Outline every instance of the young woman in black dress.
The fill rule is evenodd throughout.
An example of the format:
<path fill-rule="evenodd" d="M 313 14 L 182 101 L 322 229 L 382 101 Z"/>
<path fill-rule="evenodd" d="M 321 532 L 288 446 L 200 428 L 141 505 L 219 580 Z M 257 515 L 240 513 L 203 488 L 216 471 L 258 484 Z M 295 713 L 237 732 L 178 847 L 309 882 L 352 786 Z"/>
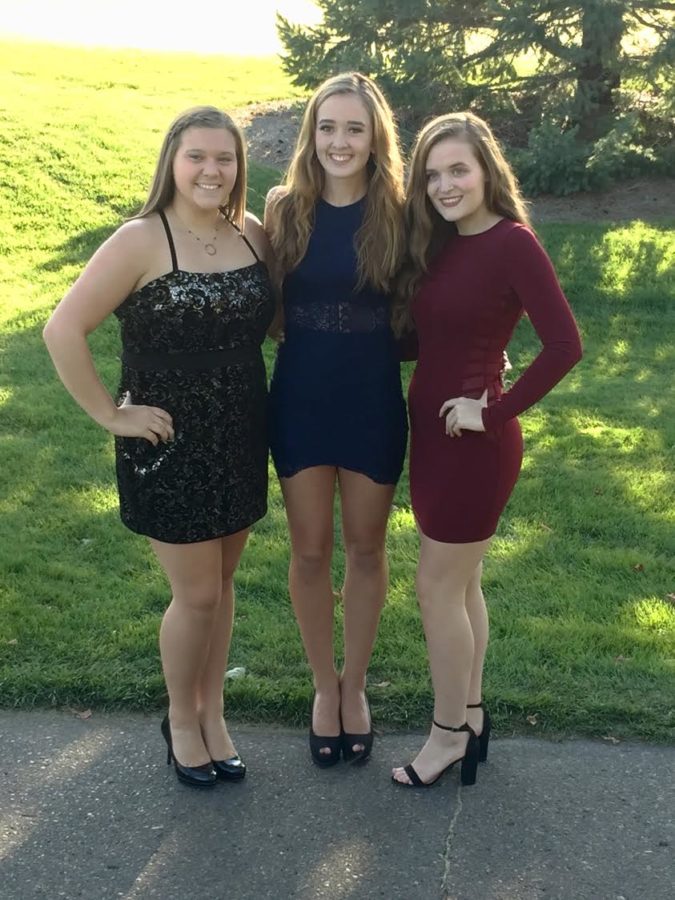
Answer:
<path fill-rule="evenodd" d="M 138 215 L 121 226 L 100 248 L 54 312 L 43 333 L 60 378 L 73 397 L 95 421 L 114 435 L 121 518 L 130 530 L 147 536 L 171 584 L 173 597 L 160 626 L 160 648 L 170 707 L 161 728 L 179 779 L 194 786 L 212 786 L 217 778 L 234 781 L 244 776 L 246 768 L 236 752 L 223 717 L 223 688 L 234 612 L 233 577 L 252 524 L 265 514 L 267 494 L 266 379 L 260 346 L 272 318 L 274 306 L 265 261 L 269 249 L 260 223 L 246 212 L 246 162 L 242 134 L 229 116 L 212 107 L 198 107 L 179 116 L 166 134 L 147 201 Z M 117 401 L 109 394 L 96 373 L 86 338 L 112 312 L 120 321 L 123 348 L 121 382 Z"/>

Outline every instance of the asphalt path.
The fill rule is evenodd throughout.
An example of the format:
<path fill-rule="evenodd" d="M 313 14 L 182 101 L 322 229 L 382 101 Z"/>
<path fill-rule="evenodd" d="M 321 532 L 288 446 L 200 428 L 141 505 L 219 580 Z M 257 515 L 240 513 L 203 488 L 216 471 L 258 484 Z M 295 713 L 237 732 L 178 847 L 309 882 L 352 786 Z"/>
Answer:
<path fill-rule="evenodd" d="M 246 780 L 201 791 L 179 784 L 166 759 L 157 716 L 96 713 L 84 720 L 67 711 L 0 711 L 0 897 L 4 900 L 109 900 L 325 900 L 671 900 L 675 895 L 675 754 L 671 746 L 579 740 L 553 741 L 521 737 L 495 739 L 475 786 L 461 788 L 457 771 L 448 772 L 435 787 L 423 790 L 402 789 L 390 783 L 390 766 L 408 761 L 423 739 L 420 734 L 388 733 L 377 737 L 372 759 L 366 765 L 318 769 L 310 762 L 305 733 L 262 727 L 232 727 L 240 752 L 249 766 Z"/>

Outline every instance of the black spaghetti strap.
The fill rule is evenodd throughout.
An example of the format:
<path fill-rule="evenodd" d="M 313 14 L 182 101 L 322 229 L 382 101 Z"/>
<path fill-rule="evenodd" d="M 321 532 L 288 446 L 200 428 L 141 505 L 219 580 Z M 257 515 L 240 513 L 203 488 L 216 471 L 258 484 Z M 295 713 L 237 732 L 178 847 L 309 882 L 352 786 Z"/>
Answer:
<path fill-rule="evenodd" d="M 168 241 L 171 255 L 172 265 L 172 271 L 175 272 L 179 271 L 174 243 L 173 239 L 166 216 L 163 210 L 157 210 L 164 227 Z"/>
<path fill-rule="evenodd" d="M 244 241 L 250 250 L 254 257 L 257 262 L 261 262 L 261 261 L 254 247 L 248 239 L 242 229 L 240 229 L 231 219 L 227 219 Z"/>

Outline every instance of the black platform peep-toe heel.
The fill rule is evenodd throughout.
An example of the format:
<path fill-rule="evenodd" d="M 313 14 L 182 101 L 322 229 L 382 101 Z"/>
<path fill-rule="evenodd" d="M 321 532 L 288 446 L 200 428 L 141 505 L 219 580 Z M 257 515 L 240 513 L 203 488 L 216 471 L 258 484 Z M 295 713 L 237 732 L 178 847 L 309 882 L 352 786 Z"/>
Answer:
<path fill-rule="evenodd" d="M 461 761 L 460 778 L 462 784 L 467 786 L 475 784 L 476 780 L 479 751 L 479 743 L 478 738 L 472 728 L 466 723 L 459 727 L 445 726 L 433 720 L 433 724 L 441 730 L 455 732 L 469 732 L 469 738 L 464 756 L 452 762 L 442 769 L 436 777 L 430 782 L 425 782 L 420 779 L 412 764 L 405 765 L 404 770 L 410 780 L 410 784 L 399 781 L 392 775 L 392 781 L 403 787 L 430 787 L 438 781 L 444 773 L 451 769 L 456 763 Z"/>
<path fill-rule="evenodd" d="M 342 734 L 335 736 L 322 736 L 315 733 L 311 724 L 309 732 L 309 742 L 310 752 L 313 762 L 321 768 L 327 768 L 335 765 L 339 761 L 342 747 Z M 314 702 L 313 701 L 311 715 L 313 719 Z"/>
<path fill-rule="evenodd" d="M 368 703 L 369 731 L 366 733 L 350 733 L 343 730 L 341 735 L 342 743 L 342 754 L 345 761 L 354 764 L 367 761 L 371 753 L 374 739 L 374 734 L 370 712 L 370 708 Z M 353 749 L 355 745 L 361 746 L 362 749 L 358 750 Z"/>
<path fill-rule="evenodd" d="M 198 787 L 210 787 L 216 784 L 216 772 L 213 766 L 210 762 L 200 766 L 193 767 L 183 766 L 176 758 L 173 752 L 172 741 L 169 719 L 167 714 L 161 722 L 161 732 L 167 744 L 167 765 L 173 761 L 174 767 L 178 780 L 191 786 Z"/>
<path fill-rule="evenodd" d="M 481 733 L 478 737 L 479 745 L 479 762 L 486 762 L 488 755 L 488 748 L 491 731 L 491 719 L 489 714 L 482 701 L 476 704 L 467 704 L 467 709 L 475 708 L 479 708 L 483 710 L 483 725 Z"/>

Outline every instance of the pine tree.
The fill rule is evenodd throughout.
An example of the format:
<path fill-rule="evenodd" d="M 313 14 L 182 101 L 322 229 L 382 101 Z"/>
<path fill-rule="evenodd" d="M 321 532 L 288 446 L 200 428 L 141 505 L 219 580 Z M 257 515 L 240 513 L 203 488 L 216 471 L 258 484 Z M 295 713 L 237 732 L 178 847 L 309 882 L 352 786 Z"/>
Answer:
<path fill-rule="evenodd" d="M 279 15 L 277 28 L 286 51 L 284 66 L 296 84 L 310 88 L 339 71 L 354 69 L 376 77 L 398 109 L 415 119 L 469 106 L 485 113 L 527 113 L 529 128 L 542 121 L 552 121 L 574 131 L 579 141 L 592 142 L 608 134 L 642 89 L 647 89 L 661 116 L 672 115 L 675 53 L 675 2 L 650 3 L 639 0 L 474 0 L 316 0 L 324 15 L 323 23 L 314 27 L 297 26 Z"/>

